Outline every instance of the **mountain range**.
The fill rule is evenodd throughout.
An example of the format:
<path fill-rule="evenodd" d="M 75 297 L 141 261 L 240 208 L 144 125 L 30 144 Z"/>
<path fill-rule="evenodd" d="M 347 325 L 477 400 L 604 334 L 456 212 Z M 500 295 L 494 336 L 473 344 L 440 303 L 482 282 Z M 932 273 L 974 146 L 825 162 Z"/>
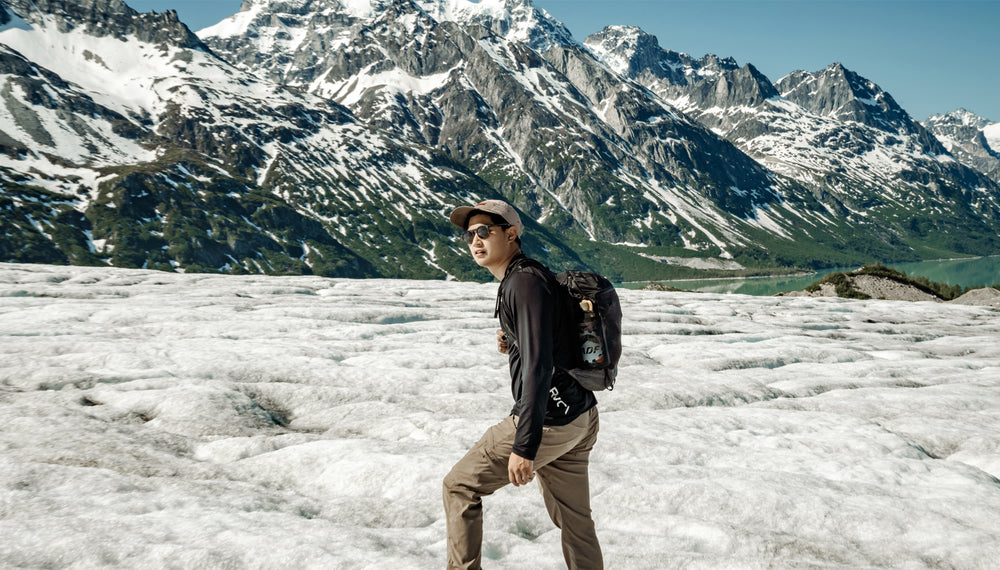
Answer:
<path fill-rule="evenodd" d="M 819 72 L 797 71 L 773 83 L 751 65 L 710 55 L 699 59 L 660 48 L 657 39 L 637 28 L 610 26 L 578 43 L 564 26 L 526 0 L 245 0 L 239 13 L 194 35 L 172 12 L 140 14 L 119 0 L 0 0 L 0 261 L 117 265 L 168 270 L 342 276 L 483 279 L 444 215 L 454 206 L 497 196 L 516 204 L 526 224 L 525 250 L 556 268 L 593 268 L 619 281 L 690 275 L 704 269 L 741 272 L 1000 253 L 1000 160 L 997 124 L 960 110 L 917 123 L 880 86 L 837 63 Z"/>

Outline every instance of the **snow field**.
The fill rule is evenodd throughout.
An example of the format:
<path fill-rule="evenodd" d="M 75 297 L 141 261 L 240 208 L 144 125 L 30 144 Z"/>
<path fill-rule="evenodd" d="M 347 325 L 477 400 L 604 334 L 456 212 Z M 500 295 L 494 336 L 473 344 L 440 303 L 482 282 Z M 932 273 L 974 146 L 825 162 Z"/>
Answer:
<path fill-rule="evenodd" d="M 0 264 L 0 557 L 0 567 L 287 568 L 439 568 L 445 563 L 441 479 L 489 425 L 503 419 L 511 405 L 505 357 L 495 352 L 494 284 L 181 274 L 99 268 Z M 991 568 L 1000 555 L 1000 349 L 996 309 L 928 303 L 624 291 L 625 349 L 617 390 L 599 394 L 602 430 L 590 464 L 593 508 L 608 568 L 737 568 L 804 567 Z M 562 568 L 559 533 L 548 519 L 539 493 L 529 488 L 505 488 L 486 500 L 485 563 L 492 568 Z"/>

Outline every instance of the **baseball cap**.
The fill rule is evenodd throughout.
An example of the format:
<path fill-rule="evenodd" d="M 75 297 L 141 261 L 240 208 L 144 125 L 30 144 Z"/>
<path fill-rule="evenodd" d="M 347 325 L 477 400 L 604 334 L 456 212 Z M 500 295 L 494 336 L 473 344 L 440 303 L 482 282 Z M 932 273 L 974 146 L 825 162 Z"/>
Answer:
<path fill-rule="evenodd" d="M 452 211 L 449 218 L 452 223 L 462 229 L 466 229 L 467 222 L 472 212 L 477 211 L 490 213 L 499 215 L 508 223 L 517 228 L 517 235 L 520 237 L 523 233 L 523 225 L 516 210 L 509 204 L 501 200 L 485 200 L 473 206 L 465 206 L 459 207 Z"/>

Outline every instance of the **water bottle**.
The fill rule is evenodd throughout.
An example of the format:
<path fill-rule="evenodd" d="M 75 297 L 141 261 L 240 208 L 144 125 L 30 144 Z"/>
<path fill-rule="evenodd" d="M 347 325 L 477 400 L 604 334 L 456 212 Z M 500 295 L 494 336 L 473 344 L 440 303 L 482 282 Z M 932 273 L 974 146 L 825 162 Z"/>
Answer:
<path fill-rule="evenodd" d="M 596 316 L 593 310 L 593 303 L 589 300 L 585 299 L 580 302 L 580 306 L 583 311 L 583 316 L 580 325 L 581 356 L 585 365 L 596 368 L 604 361 L 604 354 L 600 338 L 597 331 L 598 325 Z"/>

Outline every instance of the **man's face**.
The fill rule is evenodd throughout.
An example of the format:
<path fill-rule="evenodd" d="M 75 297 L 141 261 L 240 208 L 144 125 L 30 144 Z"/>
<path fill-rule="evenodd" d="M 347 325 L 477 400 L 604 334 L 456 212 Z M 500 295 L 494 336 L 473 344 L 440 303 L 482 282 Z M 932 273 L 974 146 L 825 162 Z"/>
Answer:
<path fill-rule="evenodd" d="M 490 233 L 487 238 L 480 238 L 477 234 L 473 234 L 473 240 L 469 245 L 470 252 L 477 264 L 483 267 L 490 267 L 495 264 L 507 260 L 510 256 L 514 241 L 508 240 L 507 232 L 500 226 L 489 227 Z M 469 219 L 467 229 L 473 231 L 480 226 L 491 226 L 493 222 L 489 215 L 477 214 Z"/>

